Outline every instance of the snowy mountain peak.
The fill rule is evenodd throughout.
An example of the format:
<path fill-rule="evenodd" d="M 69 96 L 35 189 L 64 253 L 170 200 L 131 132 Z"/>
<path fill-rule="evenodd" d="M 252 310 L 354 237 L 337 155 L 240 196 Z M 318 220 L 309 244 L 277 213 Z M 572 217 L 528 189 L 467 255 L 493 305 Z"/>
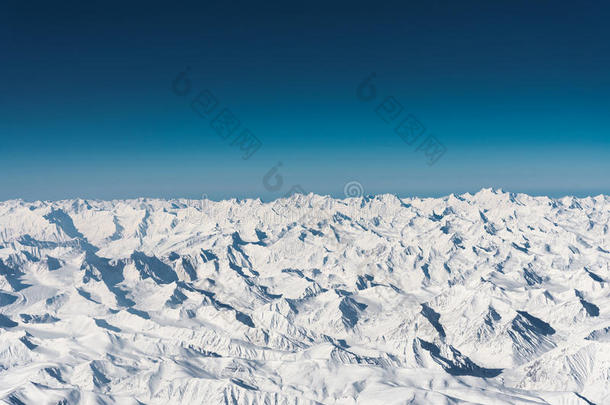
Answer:
<path fill-rule="evenodd" d="M 214 201 L 143 199 L 105 201 L 76 199 L 52 202 L 12 200 L 0 203 L 0 397 L 7 403 L 200 403 L 203 397 L 210 403 L 413 403 L 598 404 L 610 402 L 610 289 L 610 197 L 549 199 L 485 188 L 475 194 L 450 195 L 443 198 L 402 198 L 389 194 L 340 200 L 314 194 L 296 195 L 266 203 L 257 199 Z"/>

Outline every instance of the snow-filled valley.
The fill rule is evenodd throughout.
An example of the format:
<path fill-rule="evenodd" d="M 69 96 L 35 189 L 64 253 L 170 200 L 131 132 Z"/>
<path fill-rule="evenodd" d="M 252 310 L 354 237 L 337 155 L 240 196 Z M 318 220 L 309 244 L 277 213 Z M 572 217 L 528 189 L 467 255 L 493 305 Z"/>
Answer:
<path fill-rule="evenodd" d="M 266 204 L 258 200 L 201 201 L 149 199 L 99 201 L 78 199 L 53 202 L 0 202 L 0 401 L 9 404 L 330 404 L 610 404 L 610 196 L 552 199 L 485 189 L 477 193 L 424 199 L 387 195 L 339 200 L 316 195 L 295 195 Z"/>

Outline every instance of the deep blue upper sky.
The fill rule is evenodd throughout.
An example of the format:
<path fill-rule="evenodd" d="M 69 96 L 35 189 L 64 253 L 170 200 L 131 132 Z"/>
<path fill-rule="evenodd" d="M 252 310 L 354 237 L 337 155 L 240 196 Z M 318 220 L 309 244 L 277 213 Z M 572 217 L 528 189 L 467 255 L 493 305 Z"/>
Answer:
<path fill-rule="evenodd" d="M 438 195 L 496 187 L 512 191 L 554 195 L 610 193 L 610 2 L 520 1 L 435 1 L 425 2 L 337 2 L 275 3 L 205 2 L 175 4 L 168 2 L 42 2 L 4 1 L 0 6 L 0 199 L 21 198 L 28 199 L 166 197 L 280 197 L 297 183 L 306 191 L 342 196 L 345 183 L 358 180 L 367 194 Z M 236 133 L 223 140 L 211 125 L 212 119 L 226 107 L 241 121 Z M 427 130 L 410 146 L 393 129 L 411 113 Z M 191 109 L 190 101 L 207 88 L 219 102 L 210 117 L 201 117 Z M 233 141 L 246 128 L 260 140 L 262 147 L 246 161 Z M 423 150 L 415 150 L 430 133 L 446 148 L 446 153 L 431 167 Z M 404 107 L 397 118 L 387 124 L 375 110 L 390 95 Z M 373 71 L 376 98 L 368 102 L 357 97 L 357 87 Z M 189 67 L 190 92 L 183 96 L 173 93 L 173 78 Z M 279 162 L 283 185 L 277 189 L 263 186 L 263 176 Z"/>

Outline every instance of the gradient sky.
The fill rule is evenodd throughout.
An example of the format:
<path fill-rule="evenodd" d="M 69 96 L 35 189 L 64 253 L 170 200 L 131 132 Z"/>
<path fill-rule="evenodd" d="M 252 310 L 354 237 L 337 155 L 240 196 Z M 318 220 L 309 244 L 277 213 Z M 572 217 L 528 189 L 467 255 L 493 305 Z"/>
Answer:
<path fill-rule="evenodd" d="M 266 200 L 282 196 L 296 183 L 306 191 L 342 196 L 345 183 L 358 180 L 367 194 L 388 193 L 434 196 L 477 190 L 486 187 L 554 196 L 610 194 L 610 2 L 517 1 L 436 1 L 424 2 L 329 2 L 278 3 L 204 2 L 175 4 L 168 2 L 41 2 L 3 1 L 0 10 L 0 199 L 28 199 L 168 197 L 260 197 Z M 263 144 L 249 160 L 242 160 L 240 150 L 221 138 L 210 126 L 211 119 L 201 118 L 188 105 L 197 92 L 208 89 L 219 99 L 219 109 L 228 108 Z M 386 96 L 392 96 L 448 149 L 436 164 L 429 166 L 423 153 L 403 142 L 374 110 Z M 357 86 L 373 71 L 377 98 L 367 103 L 356 97 Z M 188 67 L 192 91 L 187 97 L 172 92 L 173 79 Z M 283 185 L 279 190 L 266 190 L 261 179 L 279 161 Z"/>

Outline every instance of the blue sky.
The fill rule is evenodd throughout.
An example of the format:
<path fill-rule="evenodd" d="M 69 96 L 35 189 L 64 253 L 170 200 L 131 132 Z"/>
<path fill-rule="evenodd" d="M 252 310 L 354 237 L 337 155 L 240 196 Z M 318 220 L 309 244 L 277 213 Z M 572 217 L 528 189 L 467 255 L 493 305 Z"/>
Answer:
<path fill-rule="evenodd" d="M 68 2 L 57 4 L 8 2 L 0 5 L 0 79 L 3 85 L 0 94 L 0 199 L 26 199 L 168 197 L 260 197 L 267 200 L 284 195 L 295 184 L 310 192 L 342 196 L 346 182 L 360 181 L 366 193 L 434 196 L 495 187 L 511 191 L 553 195 L 610 193 L 610 74 L 610 5 L 601 1 L 575 7 L 569 2 L 433 2 L 429 4 L 309 2 L 305 5 L 210 2 L 167 5 L 162 3 Z M 394 131 L 396 124 L 410 113 L 427 129 L 414 145 L 407 145 Z M 214 115 L 227 107 L 240 122 L 238 130 L 225 141 L 211 126 Z M 218 106 L 207 119 L 191 110 L 190 101 L 206 88 L 218 99 Z M 261 148 L 245 161 L 233 140 L 246 127 L 261 141 Z M 447 150 L 431 167 L 418 144 L 432 134 Z M 375 110 L 390 95 L 404 107 L 400 116 L 388 124 Z M 173 79 L 188 66 L 191 92 L 181 97 L 172 92 Z M 375 100 L 363 101 L 357 97 L 357 86 L 374 71 Z M 277 191 L 264 186 L 262 178 L 279 162 L 283 185 Z"/>

